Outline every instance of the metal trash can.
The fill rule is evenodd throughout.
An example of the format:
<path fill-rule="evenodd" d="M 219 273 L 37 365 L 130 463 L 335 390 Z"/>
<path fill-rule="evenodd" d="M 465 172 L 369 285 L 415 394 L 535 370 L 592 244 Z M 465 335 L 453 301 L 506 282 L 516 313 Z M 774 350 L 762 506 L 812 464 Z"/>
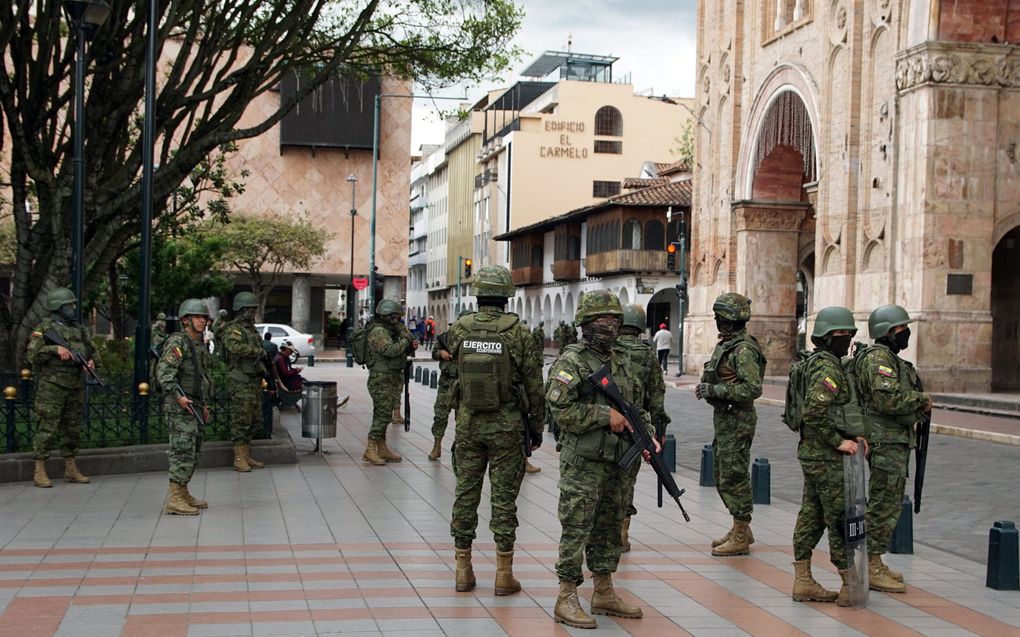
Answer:
<path fill-rule="evenodd" d="M 337 430 L 337 382 L 305 381 L 303 385 L 302 402 L 302 437 L 314 439 L 335 438 Z"/>

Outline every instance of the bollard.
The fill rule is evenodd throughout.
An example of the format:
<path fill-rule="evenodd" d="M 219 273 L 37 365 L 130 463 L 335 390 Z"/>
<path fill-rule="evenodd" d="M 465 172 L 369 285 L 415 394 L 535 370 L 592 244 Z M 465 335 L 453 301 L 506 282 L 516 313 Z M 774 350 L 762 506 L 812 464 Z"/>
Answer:
<path fill-rule="evenodd" d="M 714 471 L 714 452 L 713 445 L 709 444 L 703 447 L 701 458 L 699 486 L 710 487 L 715 486 Z"/>
<path fill-rule="evenodd" d="M 422 374 L 423 368 L 420 366 L 415 366 L 414 379 L 415 382 L 420 383 L 421 381 Z"/>
<path fill-rule="evenodd" d="M 431 389 L 436 389 L 438 384 L 438 370 L 431 370 L 429 385 Z"/>
<path fill-rule="evenodd" d="M 672 474 L 676 472 L 676 440 L 674 434 L 667 433 L 665 437 L 665 444 L 663 450 L 663 458 L 666 466 Z"/>
<path fill-rule="evenodd" d="M 307 356 L 307 366 L 310 367 L 314 367 L 315 363 L 315 358 L 314 353 L 309 353 Z"/>
<path fill-rule="evenodd" d="M 895 554 L 913 554 L 913 545 L 912 518 L 913 514 L 911 501 L 908 495 L 904 495 L 902 511 L 892 536 L 889 547 L 889 552 Z"/>
<path fill-rule="evenodd" d="M 1018 531 L 1013 521 L 996 521 L 989 533 L 989 545 L 987 565 L 986 587 L 998 590 L 1008 590 L 1013 591 L 1020 590 L 1020 571 L 1018 571 Z"/>
<path fill-rule="evenodd" d="M 420 378 L 416 378 L 416 381 L 420 382 L 423 386 L 428 386 L 429 382 L 429 370 L 425 368 L 422 368 L 422 372 Z"/>
<path fill-rule="evenodd" d="M 756 458 L 753 463 L 751 475 L 752 497 L 753 504 L 770 505 L 770 466 L 767 458 Z"/>

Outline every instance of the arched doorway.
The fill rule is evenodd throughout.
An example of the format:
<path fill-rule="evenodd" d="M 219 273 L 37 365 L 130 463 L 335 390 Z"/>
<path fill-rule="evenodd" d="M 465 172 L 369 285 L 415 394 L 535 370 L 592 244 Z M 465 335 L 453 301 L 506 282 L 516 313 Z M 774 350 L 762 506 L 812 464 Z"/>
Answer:
<path fill-rule="evenodd" d="M 992 391 L 1020 391 L 1020 226 L 1014 228 L 1003 236 L 994 249 L 992 259 L 991 299 L 992 331 Z"/>
<path fill-rule="evenodd" d="M 575 315 L 575 310 L 572 292 L 568 292 L 566 296 L 565 309 L 564 307 L 565 319 L 564 319 L 567 323 L 571 323 L 574 319 Z"/>
<path fill-rule="evenodd" d="M 563 319 L 563 310 L 562 297 L 558 292 L 555 298 L 553 313 L 553 317 L 554 327 L 559 325 L 559 324 Z"/>
<path fill-rule="evenodd" d="M 650 334 L 654 334 L 659 328 L 659 324 L 665 324 L 674 335 L 674 345 L 673 350 L 677 352 L 677 345 L 681 336 L 679 332 L 679 302 L 675 288 L 669 287 L 657 291 L 651 298 L 646 307 L 646 323 L 649 328 Z"/>

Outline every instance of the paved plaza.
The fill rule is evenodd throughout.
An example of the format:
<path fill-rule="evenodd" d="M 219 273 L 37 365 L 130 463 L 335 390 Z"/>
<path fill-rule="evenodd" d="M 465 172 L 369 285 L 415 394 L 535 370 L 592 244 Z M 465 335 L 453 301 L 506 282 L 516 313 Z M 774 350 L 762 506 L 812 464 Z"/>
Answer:
<path fill-rule="evenodd" d="M 191 490 L 210 501 L 210 509 L 197 518 L 160 515 L 168 481 L 164 473 L 98 476 L 88 485 L 67 485 L 56 479 L 54 489 L 37 489 L 26 483 L 0 485 L 0 637 L 303 635 L 469 635 L 473 636 L 593 634 L 556 625 L 550 617 L 558 586 L 553 568 L 557 553 L 557 458 L 550 435 L 533 460 L 543 472 L 525 478 L 519 502 L 520 522 L 515 569 L 525 591 L 505 598 L 492 595 L 496 553 L 488 528 L 488 501 L 484 497 L 474 562 L 479 586 L 472 594 L 453 591 L 453 549 L 448 526 L 455 482 L 450 463 L 451 426 L 440 463 L 427 461 L 434 390 L 416 383 L 412 388 L 412 428 L 391 427 L 390 444 L 405 456 L 404 462 L 375 468 L 360 461 L 372 407 L 364 386 L 367 372 L 330 362 L 305 370 L 309 379 L 336 380 L 352 400 L 340 411 L 338 438 L 325 441 L 326 456 L 311 455 L 312 442 L 300 438 L 300 414 L 286 411 L 281 418 L 299 446 L 299 462 L 242 475 L 227 468 L 198 471 Z M 633 551 L 625 555 L 615 580 L 625 599 L 645 608 L 641 621 L 598 617 L 600 635 L 729 635 L 1020 636 L 1020 593 L 988 590 L 981 552 L 952 545 L 960 519 L 947 519 L 946 547 L 925 540 L 938 536 L 943 507 L 935 493 L 941 478 L 931 474 L 932 494 L 918 520 L 914 555 L 889 555 L 889 565 L 904 572 L 909 586 L 907 595 L 872 594 L 867 609 L 841 609 L 832 604 L 792 603 L 791 534 L 799 500 L 798 471 L 790 478 L 780 448 L 794 443 L 765 427 L 756 444 L 773 456 L 773 504 L 754 509 L 755 543 L 749 557 L 713 558 L 708 543 L 728 528 L 729 519 L 714 489 L 698 487 L 695 459 L 704 441 L 706 412 L 684 388 L 669 388 L 667 401 L 680 442 L 678 479 L 693 521 L 686 525 L 674 504 L 656 509 L 654 474 L 643 469 L 637 487 L 638 514 L 632 526 Z M 982 484 L 952 488 L 974 496 L 959 506 L 982 506 L 982 515 L 996 515 L 992 492 L 1005 503 L 999 519 L 1017 519 L 1016 479 L 1018 446 L 991 445 L 964 451 L 987 460 Z M 816 577 L 829 588 L 838 587 L 838 577 L 822 550 L 814 558 Z M 949 472 L 945 459 L 959 439 L 933 438 L 933 466 Z M 969 534 L 983 550 L 989 525 L 983 517 L 971 521 Z M 1000 473 L 996 453 L 1013 462 Z M 590 598 L 590 580 L 579 591 Z"/>

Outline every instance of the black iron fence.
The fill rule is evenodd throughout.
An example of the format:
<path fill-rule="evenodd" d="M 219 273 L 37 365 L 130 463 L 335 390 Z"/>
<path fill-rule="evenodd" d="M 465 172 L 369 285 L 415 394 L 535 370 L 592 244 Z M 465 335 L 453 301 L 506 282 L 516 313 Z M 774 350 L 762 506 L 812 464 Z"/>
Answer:
<path fill-rule="evenodd" d="M 105 387 L 86 383 L 80 440 L 82 448 L 114 447 L 131 445 L 167 443 L 168 433 L 161 395 L 137 396 L 131 378 L 104 378 Z M 36 384 L 30 376 L 9 372 L 0 372 L 0 386 L 3 392 L 3 435 L 0 452 L 20 452 L 32 450 L 32 441 L 39 423 L 32 408 Z M 209 405 L 210 419 L 204 430 L 204 440 L 209 441 L 230 440 L 232 398 L 223 382 L 217 382 Z M 272 436 L 273 400 L 267 393 L 263 395 L 263 429 L 258 437 L 264 438 Z"/>

